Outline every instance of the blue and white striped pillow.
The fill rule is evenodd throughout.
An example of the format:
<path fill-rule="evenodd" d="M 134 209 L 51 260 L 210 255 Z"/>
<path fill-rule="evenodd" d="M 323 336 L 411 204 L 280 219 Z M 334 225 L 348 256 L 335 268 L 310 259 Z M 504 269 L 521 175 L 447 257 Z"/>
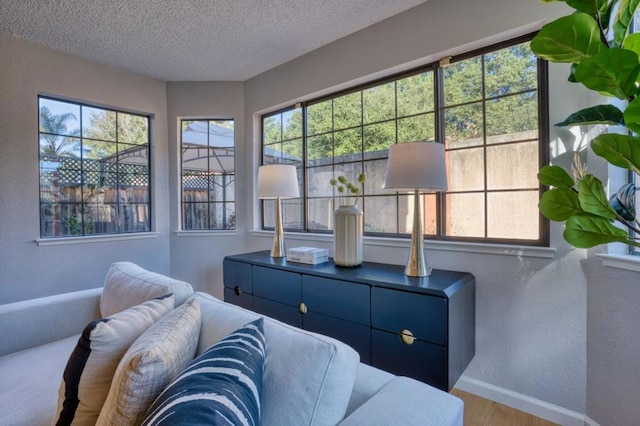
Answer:
<path fill-rule="evenodd" d="M 143 425 L 160 425 L 164 426 L 177 425 L 258 425 L 260 420 L 260 400 L 265 353 L 265 344 L 262 318 L 248 324 L 212 346 L 193 361 L 158 397 L 147 411 Z"/>

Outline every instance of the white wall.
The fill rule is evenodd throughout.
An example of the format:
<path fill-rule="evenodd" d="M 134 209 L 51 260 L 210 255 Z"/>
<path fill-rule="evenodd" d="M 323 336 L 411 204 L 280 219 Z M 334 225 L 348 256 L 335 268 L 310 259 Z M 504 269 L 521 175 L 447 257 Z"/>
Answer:
<path fill-rule="evenodd" d="M 244 244 L 246 231 L 249 223 L 242 195 L 245 191 L 247 172 L 243 154 L 246 148 L 244 133 L 245 124 L 244 113 L 244 83 L 238 82 L 172 82 L 167 84 L 169 151 L 170 174 L 171 226 L 172 231 L 180 229 L 179 208 L 180 181 L 179 176 L 179 154 L 178 119 L 194 117 L 207 118 L 231 118 L 235 119 L 236 169 L 236 197 L 241 200 L 236 206 L 236 232 L 193 232 L 171 233 L 171 268 L 173 276 L 190 282 L 197 290 L 206 291 L 222 299 L 222 260 L 225 255 L 247 251 Z"/>
<path fill-rule="evenodd" d="M 42 296 L 102 286 L 107 268 L 113 261 L 130 260 L 157 272 L 170 272 L 166 113 L 166 91 L 164 82 L 84 60 L 0 33 L 0 198 L 0 304 Z M 152 188 L 154 200 L 153 222 L 159 235 L 155 238 L 55 246 L 37 246 L 35 240 L 39 238 L 38 105 L 37 97 L 39 93 L 62 96 L 73 99 L 147 113 L 153 114 L 153 175 Z"/>
<path fill-rule="evenodd" d="M 476 354 L 464 376 L 582 413 L 586 412 L 587 359 L 586 350 L 587 278 L 580 262 L 586 258 L 586 251 L 570 249 L 561 239 L 561 227 L 552 226 L 552 246 L 558 248 L 553 259 L 440 250 L 438 244 L 431 244 L 428 253 L 432 267 L 468 271 L 475 275 L 477 281 Z M 431 0 L 419 6 L 262 74 L 245 83 L 245 116 L 258 120 L 257 113 L 276 106 L 283 106 L 362 81 L 426 63 L 455 52 L 460 52 L 533 31 L 544 21 L 564 14 L 567 10 L 562 6 L 527 0 L 495 0 L 476 2 L 457 0 Z M 576 96 L 575 87 L 566 83 L 565 67 L 551 67 L 551 123 L 561 121 L 567 114 L 585 106 L 587 96 Z M 368 244 L 365 248 L 365 260 L 404 264 L 408 249 Z M 259 135 L 252 133 L 256 122 L 246 122 L 246 138 L 253 141 L 246 151 L 247 163 L 258 165 Z M 310 240 L 290 240 L 289 245 L 328 245 Z M 265 244 L 268 239 L 255 234 L 249 238 L 249 245 Z M 559 135 L 553 130 L 552 140 Z M 251 195 L 246 194 L 248 207 Z"/>

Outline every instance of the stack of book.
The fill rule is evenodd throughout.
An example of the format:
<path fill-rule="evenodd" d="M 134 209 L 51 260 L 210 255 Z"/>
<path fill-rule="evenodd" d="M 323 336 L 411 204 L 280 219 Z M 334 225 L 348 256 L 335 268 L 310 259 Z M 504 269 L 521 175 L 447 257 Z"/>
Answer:
<path fill-rule="evenodd" d="M 296 248 L 287 249 L 286 253 L 286 257 L 287 261 L 291 262 L 295 262 L 315 265 L 321 263 L 328 262 L 328 249 L 317 248 L 309 247 L 294 247 Z"/>

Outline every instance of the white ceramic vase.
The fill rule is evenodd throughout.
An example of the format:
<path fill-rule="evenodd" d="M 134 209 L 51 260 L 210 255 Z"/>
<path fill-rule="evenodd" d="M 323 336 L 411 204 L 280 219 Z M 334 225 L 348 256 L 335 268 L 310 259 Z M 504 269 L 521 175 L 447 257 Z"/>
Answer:
<path fill-rule="evenodd" d="M 363 261 L 363 212 L 355 205 L 344 205 L 338 207 L 334 212 L 334 263 L 339 266 L 352 267 L 360 265 Z"/>

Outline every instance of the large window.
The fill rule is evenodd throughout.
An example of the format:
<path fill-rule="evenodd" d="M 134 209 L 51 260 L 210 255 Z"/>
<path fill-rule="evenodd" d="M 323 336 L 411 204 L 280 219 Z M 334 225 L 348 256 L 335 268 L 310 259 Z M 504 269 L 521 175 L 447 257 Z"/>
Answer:
<path fill-rule="evenodd" d="M 446 145 L 449 191 L 440 195 L 425 194 L 424 233 L 431 238 L 541 245 L 548 241 L 546 223 L 539 215 L 537 205 L 541 191 L 536 172 L 547 161 L 546 89 L 546 67 L 529 49 L 530 36 L 426 66 L 420 69 L 262 116 L 262 163 L 293 163 L 299 171 L 302 199 L 285 201 L 283 216 L 285 229 L 304 232 L 331 232 L 336 195 L 329 179 L 342 175 L 353 182 L 360 173 L 367 175 L 358 204 L 364 210 L 365 234 L 387 236 L 409 235 L 413 221 L 412 196 L 383 189 L 389 147 L 393 144 L 412 141 L 435 140 Z M 273 228 L 273 204 L 262 203 L 263 229 Z"/>
<path fill-rule="evenodd" d="M 38 100 L 39 106 L 40 219 L 42 238 L 142 232 L 151 230 L 149 139 L 149 117 L 142 115 L 41 96 Z"/>
<path fill-rule="evenodd" d="M 234 120 L 181 120 L 182 209 L 182 230 L 226 230 L 235 229 L 235 165 Z"/>

